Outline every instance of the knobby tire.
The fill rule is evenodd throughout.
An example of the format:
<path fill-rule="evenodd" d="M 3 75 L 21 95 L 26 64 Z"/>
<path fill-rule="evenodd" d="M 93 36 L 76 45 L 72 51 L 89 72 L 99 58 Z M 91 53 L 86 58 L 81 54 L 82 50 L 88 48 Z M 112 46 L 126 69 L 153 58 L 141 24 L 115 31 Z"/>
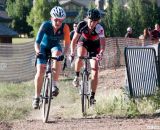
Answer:
<path fill-rule="evenodd" d="M 52 94 L 52 82 L 51 78 L 52 80 L 51 74 L 48 74 L 48 77 L 45 77 L 43 87 L 42 103 L 42 110 L 43 122 L 46 123 L 48 122 L 49 113 L 51 104 Z"/>
<path fill-rule="evenodd" d="M 82 112 L 83 116 L 86 116 L 87 112 L 88 100 L 88 96 L 85 91 L 86 91 L 85 88 L 86 90 L 86 86 L 85 86 L 88 81 L 87 78 L 88 78 L 86 72 L 83 72 L 82 78 L 81 91 L 81 100 L 82 108 Z"/>

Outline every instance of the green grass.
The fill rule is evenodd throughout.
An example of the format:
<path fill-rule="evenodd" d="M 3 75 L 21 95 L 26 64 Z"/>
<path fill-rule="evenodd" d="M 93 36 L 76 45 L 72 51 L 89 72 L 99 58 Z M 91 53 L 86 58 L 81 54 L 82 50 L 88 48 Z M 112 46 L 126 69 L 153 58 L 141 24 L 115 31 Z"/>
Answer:
<path fill-rule="evenodd" d="M 121 116 L 130 117 L 134 117 L 142 115 L 151 115 L 156 112 L 156 110 L 160 108 L 160 104 L 159 106 L 160 101 L 156 100 L 160 98 L 160 94 L 156 94 L 152 96 L 148 97 L 145 97 L 133 100 L 134 99 L 131 99 L 120 90 L 117 90 L 111 89 L 108 95 L 107 95 L 100 93 L 101 94 L 97 97 L 97 101 L 98 101 L 96 106 L 95 109 L 97 115 L 104 115 Z"/>
<path fill-rule="evenodd" d="M 88 116 L 91 117 L 97 116 L 108 115 L 124 117 L 133 117 L 138 116 L 142 114 L 153 114 L 157 108 L 158 110 L 160 106 L 159 104 L 160 104 L 158 99 L 160 98 L 159 94 L 146 98 L 147 97 L 136 100 L 136 102 L 133 102 L 133 100 L 128 98 L 120 89 L 110 89 L 106 94 L 106 91 L 97 91 L 96 98 L 97 102 L 94 108 L 90 108 L 88 111 Z M 0 83 L 0 122 L 2 121 L 6 121 L 25 118 L 32 110 L 32 97 L 34 93 L 34 86 L 33 81 L 29 81 L 31 82 L 17 83 L 18 84 L 12 83 Z M 81 107 L 81 98 L 79 94 L 79 89 L 72 86 L 71 79 L 63 78 L 59 83 L 60 94 L 52 101 L 50 116 L 54 115 L 59 116 L 63 118 L 80 118 L 84 116 L 82 116 Z"/>
<path fill-rule="evenodd" d="M 31 110 L 31 97 L 33 93 L 33 83 L 31 82 L 27 82 L 25 83 L 16 84 L 12 83 L 0 83 L 0 104 L 1 102 L 0 109 L 0 121 L 6 121 L 16 119 L 20 119 L 26 116 Z"/>
<path fill-rule="evenodd" d="M 27 42 L 31 42 L 34 41 L 34 38 L 13 38 L 12 41 L 13 44 L 22 44 Z"/>

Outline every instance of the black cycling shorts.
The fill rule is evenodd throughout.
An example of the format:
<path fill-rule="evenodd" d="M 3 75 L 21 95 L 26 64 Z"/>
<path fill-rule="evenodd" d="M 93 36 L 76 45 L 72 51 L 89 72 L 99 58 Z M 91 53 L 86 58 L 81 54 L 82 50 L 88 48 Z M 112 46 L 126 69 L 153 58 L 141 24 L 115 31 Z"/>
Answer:
<path fill-rule="evenodd" d="M 78 47 L 81 46 L 85 47 L 89 53 L 90 58 L 91 57 L 95 57 L 100 51 L 100 40 L 93 41 L 89 40 L 85 40 L 85 38 L 83 41 L 79 41 L 78 43 Z"/>

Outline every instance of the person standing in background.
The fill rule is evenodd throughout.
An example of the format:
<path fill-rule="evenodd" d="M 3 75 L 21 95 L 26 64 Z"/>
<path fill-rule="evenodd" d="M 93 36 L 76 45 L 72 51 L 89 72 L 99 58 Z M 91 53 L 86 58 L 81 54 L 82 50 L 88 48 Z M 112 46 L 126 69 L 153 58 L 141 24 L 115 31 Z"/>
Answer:
<path fill-rule="evenodd" d="M 79 23 L 75 22 L 73 25 L 73 29 L 70 33 L 70 39 L 72 40 L 74 34 L 77 28 L 77 24 Z"/>
<path fill-rule="evenodd" d="M 143 46 L 151 44 L 151 28 L 145 28 L 142 35 L 139 36 L 139 39 L 142 40 L 142 44 Z"/>
<path fill-rule="evenodd" d="M 127 33 L 125 34 L 125 38 L 133 38 L 133 33 L 132 35 L 133 31 L 132 33 L 132 28 L 130 27 L 127 28 Z"/>
<path fill-rule="evenodd" d="M 155 24 L 155 28 L 151 33 L 151 35 L 153 43 L 158 43 L 159 42 L 160 30 L 159 24 Z"/>

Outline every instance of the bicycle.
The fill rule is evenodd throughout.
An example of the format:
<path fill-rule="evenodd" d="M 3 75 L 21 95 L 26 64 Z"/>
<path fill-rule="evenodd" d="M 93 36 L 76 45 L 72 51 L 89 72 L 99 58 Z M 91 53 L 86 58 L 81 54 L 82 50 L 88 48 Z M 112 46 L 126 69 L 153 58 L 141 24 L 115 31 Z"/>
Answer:
<path fill-rule="evenodd" d="M 88 60 L 92 59 L 96 59 L 97 61 L 97 58 L 96 57 L 83 56 L 79 57 L 79 58 L 84 60 L 84 64 L 82 73 L 82 77 L 80 86 L 81 102 L 82 108 L 82 112 L 83 116 L 86 116 L 87 114 L 87 109 L 89 109 L 90 105 L 90 97 L 91 93 L 90 78 L 90 74 L 88 62 L 89 62 Z"/>
<path fill-rule="evenodd" d="M 48 122 L 49 113 L 50 109 L 51 101 L 53 99 L 52 90 L 52 77 L 53 79 L 52 66 L 51 68 L 52 64 L 52 60 L 62 61 L 63 60 L 58 60 L 58 57 L 52 57 L 51 54 L 48 54 L 47 59 L 48 59 L 47 61 L 45 74 L 44 76 L 42 88 L 40 98 L 40 102 L 39 109 L 42 109 L 42 114 L 43 122 L 46 123 Z M 66 57 L 64 60 L 63 70 L 65 69 L 66 65 Z M 38 54 L 40 55 L 36 56 L 36 58 L 44 55 L 42 54 Z M 35 64 L 36 66 L 36 63 Z"/>

